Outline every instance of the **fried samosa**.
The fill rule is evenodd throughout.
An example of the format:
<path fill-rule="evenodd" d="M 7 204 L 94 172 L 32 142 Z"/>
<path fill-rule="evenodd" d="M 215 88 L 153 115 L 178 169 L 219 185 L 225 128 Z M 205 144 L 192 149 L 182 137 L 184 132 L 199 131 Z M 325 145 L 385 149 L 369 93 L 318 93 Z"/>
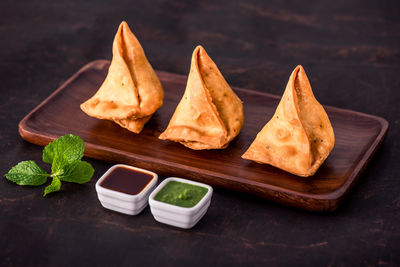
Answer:
<path fill-rule="evenodd" d="M 266 163 L 296 175 L 306 177 L 313 175 L 328 156 L 334 146 L 335 140 L 333 129 L 326 113 L 324 109 L 315 98 L 312 91 L 310 83 L 302 66 L 297 66 L 291 75 L 282 98 L 272 118 L 257 135 L 255 139 L 248 149 L 241 157 L 260 163 Z"/>
<path fill-rule="evenodd" d="M 244 114 L 242 102 L 232 90 L 220 72 L 217 66 L 208 55 L 202 46 L 197 46 L 193 52 L 190 71 L 185 92 L 172 117 L 167 128 L 159 137 L 161 139 L 166 139 L 180 143 L 194 150 L 211 149 L 221 149 L 227 147 L 230 141 L 238 135 L 243 125 L 244 119 Z"/>
<path fill-rule="evenodd" d="M 131 31 L 127 23 L 124 20 L 120 25 L 113 41 L 113 58 L 106 77 L 103 83 L 96 93 L 88 100 L 80 105 L 81 109 L 90 116 L 102 119 L 112 120 L 121 126 L 135 133 L 140 133 L 145 124 L 156 110 L 162 106 L 164 94 L 162 86 L 156 74 L 148 61 L 142 48 L 139 42 Z"/>

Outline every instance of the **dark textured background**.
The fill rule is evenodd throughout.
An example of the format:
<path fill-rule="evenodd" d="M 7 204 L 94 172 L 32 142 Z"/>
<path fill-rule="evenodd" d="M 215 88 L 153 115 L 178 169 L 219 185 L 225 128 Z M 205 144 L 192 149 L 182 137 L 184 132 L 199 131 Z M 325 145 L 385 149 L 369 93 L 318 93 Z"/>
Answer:
<path fill-rule="evenodd" d="M 400 190 L 399 173 L 400 33 L 400 5 L 398 1 L 256 1 L 215 1 L 211 4 L 201 1 L 98 1 L 17 1 L 1 0 L 0 5 L 0 153 L 0 173 L 4 174 L 18 161 L 30 159 L 40 162 L 42 148 L 23 141 L 18 134 L 17 125 L 20 120 L 84 64 L 99 58 L 111 59 L 112 39 L 121 20 L 126 20 L 141 42 L 153 67 L 187 75 L 192 51 L 197 44 L 202 44 L 232 85 L 281 95 L 293 67 L 300 63 L 305 67 L 316 96 L 321 103 L 381 116 L 390 122 L 388 137 L 348 198 L 336 212 L 328 214 L 314 214 L 285 207 L 248 195 L 216 189 L 209 212 L 193 230 L 182 230 L 157 223 L 152 217 L 148 208 L 138 216 L 131 217 L 105 210 L 99 205 L 94 188 L 95 182 L 111 164 L 89 159 L 97 171 L 91 182 L 83 186 L 64 183 L 61 192 L 47 198 L 42 197 L 43 188 L 28 188 L 16 186 L 2 178 L 0 182 L 0 265 L 10 266 L 35 265 L 131 265 L 135 264 L 204 266 L 209 265 L 230 265 L 339 266 L 400 265 Z"/>

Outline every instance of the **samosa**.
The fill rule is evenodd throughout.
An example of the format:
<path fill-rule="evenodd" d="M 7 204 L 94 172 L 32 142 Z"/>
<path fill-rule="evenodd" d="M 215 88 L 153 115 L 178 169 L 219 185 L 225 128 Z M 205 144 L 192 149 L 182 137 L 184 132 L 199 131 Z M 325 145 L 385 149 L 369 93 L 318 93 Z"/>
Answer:
<path fill-rule="evenodd" d="M 127 23 L 124 20 L 120 25 L 113 41 L 113 58 L 106 77 L 103 83 L 96 93 L 88 100 L 80 105 L 81 109 L 90 116 L 102 119 L 112 120 L 128 130 L 136 133 L 140 133 L 145 124 L 156 110 L 162 106 L 163 102 L 164 92 L 161 84 L 156 74 L 147 59 L 142 47 L 137 39 L 130 29 Z"/>
<path fill-rule="evenodd" d="M 260 163 L 266 163 L 296 175 L 306 177 L 313 175 L 328 156 L 334 145 L 335 141 L 334 132 L 328 117 L 324 109 L 314 97 L 310 83 L 302 66 L 297 66 L 290 76 L 287 86 L 274 115 L 258 134 L 253 142 L 242 157 Z"/>
<path fill-rule="evenodd" d="M 238 135 L 244 123 L 244 114 L 242 102 L 229 86 L 216 65 L 208 55 L 202 46 L 197 46 L 192 55 L 190 72 L 188 78 L 185 92 L 172 117 L 167 128 L 159 137 L 161 139 L 168 139 L 172 141 L 178 142 L 194 150 L 211 149 L 221 149 L 227 147 L 230 141 Z"/>

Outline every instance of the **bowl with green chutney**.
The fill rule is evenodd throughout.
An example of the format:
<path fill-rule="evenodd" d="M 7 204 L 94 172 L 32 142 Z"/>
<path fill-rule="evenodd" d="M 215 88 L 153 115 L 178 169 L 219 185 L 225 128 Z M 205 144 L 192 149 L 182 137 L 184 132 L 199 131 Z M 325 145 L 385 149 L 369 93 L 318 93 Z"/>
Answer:
<path fill-rule="evenodd" d="M 213 190 L 211 186 L 201 183 L 175 177 L 170 177 L 161 182 L 154 191 L 150 194 L 149 199 L 150 208 L 155 220 L 162 223 L 186 229 L 192 228 L 206 213 L 211 202 L 211 198 Z"/>

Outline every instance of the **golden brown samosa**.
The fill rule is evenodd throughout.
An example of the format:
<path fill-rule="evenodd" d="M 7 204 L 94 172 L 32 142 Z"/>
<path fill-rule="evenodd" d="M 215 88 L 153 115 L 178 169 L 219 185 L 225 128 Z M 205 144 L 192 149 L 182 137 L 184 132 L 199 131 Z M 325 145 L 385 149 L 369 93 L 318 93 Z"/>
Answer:
<path fill-rule="evenodd" d="M 113 57 L 106 79 L 96 93 L 88 100 L 81 104 L 81 109 L 90 116 L 102 119 L 112 120 L 128 130 L 136 133 L 140 133 L 146 123 L 157 109 L 162 106 L 164 93 L 162 86 L 156 74 L 148 61 L 142 48 L 139 42 L 131 31 L 127 23 L 124 20 L 120 25 L 114 39 L 113 46 Z"/>
<path fill-rule="evenodd" d="M 313 175 L 328 156 L 334 146 L 335 140 L 333 129 L 326 113 L 324 109 L 315 98 L 312 91 L 310 83 L 302 66 L 297 66 L 291 75 L 282 98 L 272 118 L 257 135 L 255 139 L 248 149 L 241 157 L 261 163 L 266 163 L 296 175 L 305 177 Z"/>
<path fill-rule="evenodd" d="M 197 150 L 208 149 L 221 149 L 227 147 L 230 141 L 238 135 L 243 125 L 244 119 L 244 115 L 242 102 L 232 90 L 220 72 L 217 66 L 208 55 L 202 46 L 197 46 L 193 52 L 190 71 L 185 92 L 172 117 L 167 128 L 159 137 L 161 139 L 167 139 L 181 143 L 189 148 Z"/>

